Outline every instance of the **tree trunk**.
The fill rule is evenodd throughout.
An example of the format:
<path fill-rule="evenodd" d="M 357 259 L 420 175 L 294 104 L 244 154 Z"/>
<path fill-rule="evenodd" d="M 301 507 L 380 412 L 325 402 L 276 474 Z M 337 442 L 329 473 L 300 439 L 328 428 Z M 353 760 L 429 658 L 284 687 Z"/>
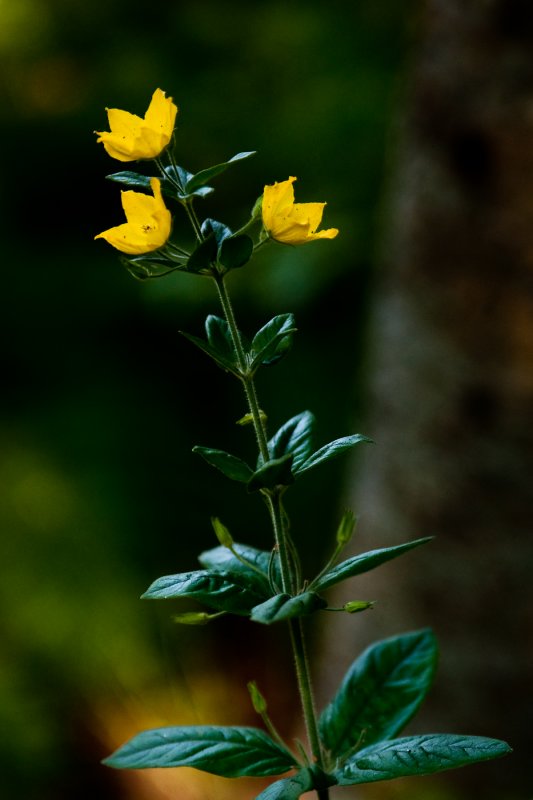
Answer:
<path fill-rule="evenodd" d="M 424 5 L 391 201 L 391 226 L 375 296 L 370 335 L 367 421 L 358 427 L 377 441 L 360 458 L 345 499 L 361 518 L 354 545 L 357 552 L 432 534 L 437 540 L 355 581 L 337 599 L 378 599 L 376 609 L 354 618 L 338 615 L 325 633 L 325 653 L 342 654 L 333 667 L 323 665 L 323 701 L 329 696 L 343 671 L 364 645 L 374 639 L 427 625 L 435 629 L 443 651 L 436 686 L 413 730 L 463 732 L 507 739 L 516 752 L 506 760 L 447 774 L 456 787 L 468 787 L 468 798 L 525 798 L 532 724 L 524 709 L 531 708 L 532 591 L 533 357 L 533 5 L 526 0 L 427 0 Z"/>

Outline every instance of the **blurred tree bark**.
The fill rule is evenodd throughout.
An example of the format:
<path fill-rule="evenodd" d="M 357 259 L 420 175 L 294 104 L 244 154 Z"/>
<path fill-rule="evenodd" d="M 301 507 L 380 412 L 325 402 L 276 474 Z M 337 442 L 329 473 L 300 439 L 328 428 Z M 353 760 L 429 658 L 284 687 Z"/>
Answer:
<path fill-rule="evenodd" d="M 531 735 L 526 705 L 531 709 L 532 584 L 531 477 L 533 473 L 533 48 L 533 6 L 529 0 L 427 0 L 423 4 L 395 178 L 391 190 L 391 223 L 375 293 L 369 344 L 369 394 L 365 425 L 358 426 L 378 443 L 361 455 L 345 497 L 361 518 L 353 549 L 358 552 L 426 535 L 436 534 L 436 541 L 356 581 L 336 599 L 378 599 L 377 609 L 355 618 L 338 615 L 325 633 L 325 653 L 343 653 L 334 668 L 323 666 L 322 700 L 327 699 L 347 665 L 370 640 L 427 625 L 435 628 L 443 652 L 436 687 L 413 730 L 463 732 L 506 738 L 516 750 L 507 760 L 447 774 L 454 785 L 484 799 L 524 797 Z"/>

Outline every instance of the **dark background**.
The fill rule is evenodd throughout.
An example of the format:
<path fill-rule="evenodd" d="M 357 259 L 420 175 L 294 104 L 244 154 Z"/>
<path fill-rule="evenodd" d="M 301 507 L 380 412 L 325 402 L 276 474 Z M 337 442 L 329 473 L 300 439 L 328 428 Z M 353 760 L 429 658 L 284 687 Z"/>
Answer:
<path fill-rule="evenodd" d="M 186 605 L 140 603 L 138 597 L 155 576 L 195 568 L 197 553 L 215 544 L 208 517 L 220 516 L 238 540 L 269 548 L 268 520 L 259 502 L 211 471 L 190 449 L 197 443 L 252 454 L 252 431 L 233 425 L 246 409 L 238 387 L 178 333 L 183 329 L 199 336 L 206 313 L 219 313 L 214 291 L 205 281 L 183 274 L 144 284 L 132 280 L 113 250 L 93 235 L 121 221 L 118 188 L 103 178 L 123 166 L 109 159 L 91 131 L 106 129 L 105 105 L 143 114 L 154 89 L 161 86 L 179 106 L 176 154 L 178 162 L 193 172 L 245 150 L 258 150 L 257 155 L 217 178 L 215 195 L 198 206 L 198 212 L 239 227 L 265 184 L 295 175 L 298 201 L 328 201 L 324 226 L 340 228 L 337 240 L 298 249 L 271 246 L 229 280 L 242 329 L 251 333 L 276 313 L 295 312 L 299 330 L 291 356 L 259 379 L 261 401 L 274 427 L 307 407 L 317 415 L 319 444 L 365 427 L 360 387 L 365 383 L 366 322 L 384 233 L 390 226 L 390 195 L 413 60 L 421 39 L 419 3 L 387 0 L 280 2 L 83 2 L 76 0 L 0 1 L 1 229 L 2 233 L 0 483 L 0 596 L 2 600 L 0 678 L 0 765 L 7 797 L 44 800 L 69 798 L 246 797 L 260 792 L 261 781 L 230 783 L 190 771 L 117 774 L 98 765 L 101 758 L 135 731 L 155 725 L 200 722 L 255 724 L 243 685 L 254 677 L 265 690 L 285 732 L 293 730 L 285 712 L 294 690 L 284 635 L 225 619 L 203 629 L 177 628 L 170 614 Z M 317 569 L 336 525 L 345 494 L 347 461 L 338 461 L 295 488 L 288 503 L 307 570 Z M 420 781 L 407 795 L 418 800 L 465 800 L 453 784 Z M 401 781 L 392 788 L 360 790 L 359 797 L 404 798 Z"/>

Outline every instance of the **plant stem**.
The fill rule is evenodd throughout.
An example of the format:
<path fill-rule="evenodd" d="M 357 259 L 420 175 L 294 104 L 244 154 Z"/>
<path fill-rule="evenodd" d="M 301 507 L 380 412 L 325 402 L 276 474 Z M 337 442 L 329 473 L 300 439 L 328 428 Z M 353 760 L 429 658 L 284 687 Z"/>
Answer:
<path fill-rule="evenodd" d="M 297 676 L 307 733 L 312 752 L 318 765 L 323 767 L 323 756 L 318 729 L 317 719 L 310 673 L 308 657 L 305 642 L 302 619 L 289 620 L 289 626 Z"/>
<path fill-rule="evenodd" d="M 248 373 L 248 362 L 239 330 L 237 326 L 231 301 L 222 275 L 215 275 L 214 279 L 224 314 L 229 326 L 232 339 L 237 355 L 241 372 L 241 378 L 252 419 L 259 451 L 264 462 L 269 461 L 269 455 L 265 428 L 261 416 L 261 412 L 253 379 Z"/>
<path fill-rule="evenodd" d="M 259 452 L 264 463 L 269 461 L 268 440 L 253 378 L 248 369 L 248 361 L 224 279 L 223 275 L 218 274 L 214 276 L 219 297 L 237 355 L 241 372 L 241 378 L 252 419 Z M 319 767 L 324 768 L 323 754 L 319 734 L 308 659 L 301 619 L 288 621 L 300 697 L 309 744 L 314 758 Z M 296 591 L 294 570 L 292 569 L 283 516 L 281 497 L 281 487 L 263 492 L 270 512 L 276 546 L 278 550 L 283 593 L 292 594 Z M 328 789 L 319 789 L 317 793 L 319 800 L 328 800 L 329 795 Z"/>

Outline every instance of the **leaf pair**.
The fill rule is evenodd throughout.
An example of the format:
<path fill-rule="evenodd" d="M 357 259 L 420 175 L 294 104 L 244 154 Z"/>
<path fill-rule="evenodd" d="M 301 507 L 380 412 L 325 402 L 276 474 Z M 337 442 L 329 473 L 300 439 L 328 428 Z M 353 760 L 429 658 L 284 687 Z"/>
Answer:
<path fill-rule="evenodd" d="M 484 737 L 444 734 L 433 734 L 394 738 L 414 715 L 427 693 L 433 678 L 437 656 L 436 644 L 431 630 L 422 630 L 382 641 L 367 649 L 348 671 L 337 694 L 320 717 L 320 733 L 330 761 L 327 773 L 316 767 L 301 767 L 288 749 L 259 729 L 243 727 L 205 726 L 167 727 L 143 732 L 134 737 L 103 762 L 115 768 L 192 767 L 225 777 L 252 776 L 260 777 L 277 775 L 297 767 L 297 773 L 272 783 L 256 800 L 295 800 L 308 791 L 322 789 L 335 784 L 346 786 L 438 772 L 505 755 L 511 750 L 505 742 Z"/>
<path fill-rule="evenodd" d="M 238 376 L 253 376 L 260 366 L 266 366 L 274 364 L 286 354 L 291 347 L 293 335 L 296 330 L 293 314 L 282 314 L 273 318 L 261 328 L 249 343 L 241 332 L 240 337 L 243 345 L 246 364 L 241 364 L 233 342 L 230 329 L 227 321 L 214 315 L 208 315 L 205 325 L 207 340 L 182 332 L 184 336 L 206 353 L 222 368 Z"/>
<path fill-rule="evenodd" d="M 340 455 L 361 442 L 372 442 L 369 438 L 360 434 L 356 434 L 339 438 L 313 452 L 312 436 L 315 425 L 315 417 L 310 411 L 304 411 L 284 424 L 268 442 L 269 460 L 265 463 L 260 456 L 255 471 L 241 459 L 221 450 L 199 446 L 193 447 L 193 452 L 199 453 L 207 462 L 221 471 L 226 477 L 246 484 L 249 491 L 254 491 L 290 485 L 297 476 Z M 206 350 L 204 342 L 201 346 Z"/>
<path fill-rule="evenodd" d="M 289 455 L 293 456 L 292 472 L 295 476 L 303 473 L 341 454 L 361 442 L 373 442 L 368 437 L 358 434 L 342 437 L 331 442 L 313 453 L 313 438 L 316 425 L 316 419 L 310 411 L 305 411 L 293 417 L 281 426 L 267 444 L 271 459 L 278 459 Z"/>
<path fill-rule="evenodd" d="M 165 176 L 160 180 L 163 194 L 183 202 L 191 201 L 194 197 L 205 197 L 215 190 L 207 184 L 210 180 L 223 172 L 229 167 L 254 155 L 256 151 L 239 152 L 227 161 L 200 171 L 194 174 L 179 166 L 169 166 L 165 168 Z M 137 189 L 150 189 L 150 177 L 131 171 L 123 171 L 106 176 L 108 180 Z M 176 187 L 181 185 L 181 190 Z"/>
<path fill-rule="evenodd" d="M 214 219 L 208 218 L 202 224 L 201 228 L 202 240 L 187 260 L 186 267 L 187 271 L 197 273 L 208 271 L 215 265 L 222 267 L 222 271 L 234 269 L 244 266 L 250 259 L 253 251 L 253 240 L 245 234 L 234 234 L 229 227 Z"/>
<path fill-rule="evenodd" d="M 191 598 L 215 610 L 251 617 L 253 621 L 265 624 L 270 624 L 308 615 L 326 607 L 327 603 L 318 593 L 343 580 L 369 571 L 432 539 L 428 537 L 387 548 L 367 552 L 351 558 L 327 571 L 309 584 L 307 590 L 293 596 L 282 593 L 273 594 L 273 589 L 281 585 L 278 555 L 234 542 L 231 550 L 223 545 L 204 552 L 198 558 L 204 569 L 200 570 L 161 577 L 154 581 L 142 597 L 146 599 L 168 599 L 182 597 Z"/>

